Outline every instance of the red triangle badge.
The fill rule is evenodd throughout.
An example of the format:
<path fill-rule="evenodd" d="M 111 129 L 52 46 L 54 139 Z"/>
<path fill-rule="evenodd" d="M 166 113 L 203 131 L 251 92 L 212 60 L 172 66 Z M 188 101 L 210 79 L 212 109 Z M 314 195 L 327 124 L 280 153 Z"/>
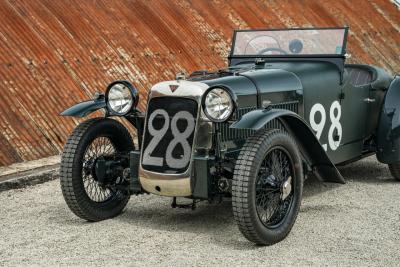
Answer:
<path fill-rule="evenodd" d="M 178 89 L 179 85 L 169 85 L 171 91 L 174 92 L 176 89 L 177 91 L 177 87 Z"/>

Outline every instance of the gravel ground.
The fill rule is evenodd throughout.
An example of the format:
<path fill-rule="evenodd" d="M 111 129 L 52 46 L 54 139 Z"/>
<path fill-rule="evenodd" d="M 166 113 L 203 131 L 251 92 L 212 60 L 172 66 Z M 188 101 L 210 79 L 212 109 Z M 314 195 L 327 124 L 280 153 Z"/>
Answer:
<path fill-rule="evenodd" d="M 0 266 L 33 265 L 145 265 L 190 266 L 199 265 L 206 266 L 215 265 L 228 266 L 249 265 L 253 266 L 270 265 L 319 265 L 352 266 L 356 265 L 389 266 L 400 266 L 400 183 L 392 179 L 385 165 L 380 164 L 372 157 L 340 169 L 348 182 L 346 185 L 330 184 L 323 184 L 311 178 L 306 181 L 305 194 L 297 222 L 288 237 L 282 242 L 270 247 L 258 247 L 247 241 L 239 232 L 233 220 L 230 203 L 214 204 L 201 203 L 195 211 L 170 208 L 170 199 L 151 195 L 132 197 L 124 213 L 117 218 L 97 223 L 88 223 L 74 216 L 68 209 L 63 199 L 58 180 L 23 189 L 0 192 Z"/>

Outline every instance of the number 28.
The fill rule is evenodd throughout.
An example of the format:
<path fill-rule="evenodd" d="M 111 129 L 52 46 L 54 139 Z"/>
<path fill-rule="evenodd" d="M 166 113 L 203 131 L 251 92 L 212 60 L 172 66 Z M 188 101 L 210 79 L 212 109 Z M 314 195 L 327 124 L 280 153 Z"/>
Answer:
<path fill-rule="evenodd" d="M 170 124 L 168 112 L 162 109 L 156 109 L 150 116 L 148 122 L 148 128 L 149 134 L 153 137 L 144 150 L 142 163 L 148 165 L 159 166 L 163 166 L 164 158 L 151 156 L 153 152 L 167 132 L 169 127 L 171 127 L 173 138 L 167 147 L 165 158 L 166 162 L 169 167 L 177 169 L 185 167 L 189 162 L 191 154 L 191 147 L 188 141 L 188 139 L 195 129 L 195 119 L 188 111 L 178 111 L 173 117 Z M 157 115 L 163 117 L 164 123 L 161 129 L 155 129 L 153 123 Z M 178 144 L 180 144 L 183 150 L 183 155 L 179 158 L 174 158 L 173 151 Z M 187 125 L 186 129 L 182 132 L 178 129 L 178 120 L 186 120 Z"/>
<path fill-rule="evenodd" d="M 329 146 L 331 150 L 335 150 L 339 147 L 342 136 L 342 127 L 340 123 L 341 113 L 341 107 L 339 101 L 334 101 L 331 105 L 329 113 L 331 124 L 329 128 L 328 135 L 328 140 Z M 326 113 L 325 109 L 322 104 L 316 102 L 311 109 L 309 118 L 310 124 L 313 130 L 316 131 L 316 135 L 319 140 L 323 131 L 326 121 Z M 317 113 L 320 113 L 321 118 L 319 122 L 316 122 L 315 117 Z M 335 138 L 334 133 L 335 128 L 336 129 L 338 138 Z M 323 144 L 325 151 L 327 150 L 327 145 Z"/>

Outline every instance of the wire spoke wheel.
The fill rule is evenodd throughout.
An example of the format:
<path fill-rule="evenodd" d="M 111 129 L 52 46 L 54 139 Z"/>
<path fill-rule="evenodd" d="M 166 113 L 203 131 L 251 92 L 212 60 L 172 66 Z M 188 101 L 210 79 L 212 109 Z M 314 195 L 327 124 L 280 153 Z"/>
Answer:
<path fill-rule="evenodd" d="M 115 158 L 134 150 L 134 146 L 129 132 L 122 124 L 115 120 L 106 118 L 94 118 L 81 123 L 74 130 L 68 139 L 62 155 L 60 173 L 60 182 L 64 198 L 71 211 L 81 218 L 90 221 L 98 221 L 114 217 L 121 213 L 129 200 L 130 196 L 127 182 L 122 184 L 120 177 L 108 172 L 116 167 L 121 168 L 127 168 L 126 163 L 120 166 L 113 165 L 113 167 L 107 166 L 107 164 L 120 164 Z"/>
<path fill-rule="evenodd" d="M 291 160 L 286 151 L 282 148 L 274 148 L 267 153 L 261 165 L 256 181 L 256 207 L 257 213 L 262 223 L 267 227 L 275 227 L 284 219 L 289 209 L 292 199 L 293 191 L 284 192 L 288 187 L 292 188 L 292 175 Z"/>
<path fill-rule="evenodd" d="M 295 222 L 301 203 L 303 183 L 303 172 L 301 156 L 295 141 L 286 131 L 275 129 L 264 129 L 258 131 L 247 140 L 240 153 L 236 162 L 232 184 L 232 200 L 233 214 L 241 232 L 249 240 L 260 245 L 271 245 L 281 241 L 289 234 Z"/>
<path fill-rule="evenodd" d="M 111 156 L 115 154 L 116 150 L 114 145 L 111 140 L 107 137 L 97 137 L 88 147 L 85 152 L 83 159 L 82 166 L 82 176 L 85 190 L 87 195 L 92 201 L 97 202 L 104 202 L 108 200 L 114 196 L 118 192 L 108 187 L 99 184 L 95 175 L 95 165 L 98 158 L 104 156 Z"/>

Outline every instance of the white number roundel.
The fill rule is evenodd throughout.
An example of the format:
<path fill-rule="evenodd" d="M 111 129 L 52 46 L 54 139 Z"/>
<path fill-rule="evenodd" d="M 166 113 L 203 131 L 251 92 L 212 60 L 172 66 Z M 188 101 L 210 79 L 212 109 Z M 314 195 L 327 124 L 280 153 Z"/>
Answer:
<path fill-rule="evenodd" d="M 328 133 L 328 140 L 329 146 L 331 150 L 335 150 L 339 147 L 342 136 L 342 127 L 340 123 L 341 113 L 341 107 L 339 101 L 334 101 L 331 105 L 329 112 L 330 119 L 331 123 Z M 326 121 L 326 113 L 325 109 L 322 104 L 316 102 L 311 109 L 309 118 L 310 124 L 313 130 L 316 131 L 316 136 L 319 140 L 322 134 Z M 317 123 L 315 117 L 317 113 L 320 113 L 321 117 L 320 121 Z M 327 150 L 327 145 L 323 144 L 324 149 Z M 334 136 L 335 129 L 337 133 L 337 137 Z"/>

